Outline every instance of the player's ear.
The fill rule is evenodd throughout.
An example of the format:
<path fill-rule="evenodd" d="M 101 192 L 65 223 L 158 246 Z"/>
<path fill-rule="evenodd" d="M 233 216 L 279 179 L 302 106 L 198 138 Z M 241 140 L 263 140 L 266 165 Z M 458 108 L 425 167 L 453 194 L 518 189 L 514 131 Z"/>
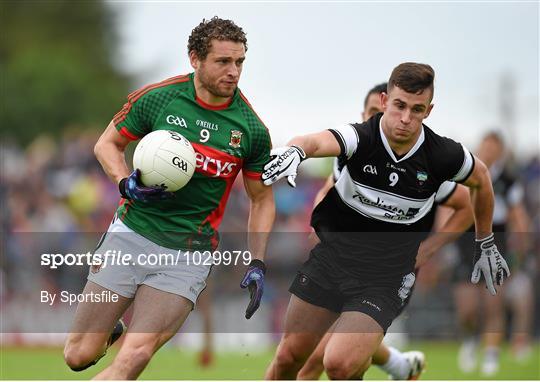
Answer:
<path fill-rule="evenodd" d="M 428 107 L 424 118 L 427 118 L 430 114 L 434 106 L 434 104 L 430 104 Z"/>
<path fill-rule="evenodd" d="M 189 57 L 191 65 L 196 71 L 199 67 L 200 61 L 195 51 L 193 50 L 189 52 Z"/>
<path fill-rule="evenodd" d="M 386 113 L 388 99 L 388 95 L 384 92 L 381 92 L 380 95 L 380 102 L 384 113 L 385 111 Z"/>

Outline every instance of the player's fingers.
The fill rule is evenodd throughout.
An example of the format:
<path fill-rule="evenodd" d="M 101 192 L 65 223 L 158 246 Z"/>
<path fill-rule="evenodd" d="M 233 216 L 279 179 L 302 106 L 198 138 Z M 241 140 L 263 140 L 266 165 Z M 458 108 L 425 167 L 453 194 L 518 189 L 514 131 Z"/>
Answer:
<path fill-rule="evenodd" d="M 277 147 L 279 148 L 275 148 L 270 151 L 270 156 L 276 157 L 280 155 L 287 150 L 283 147 Z"/>
<path fill-rule="evenodd" d="M 265 171 L 275 166 L 276 160 L 274 157 L 273 159 L 266 163 L 263 168 Z"/>
<path fill-rule="evenodd" d="M 150 198 L 152 200 L 168 200 L 173 198 L 175 194 L 171 192 L 162 191 L 152 195 Z"/>
<path fill-rule="evenodd" d="M 505 273 L 504 277 L 506 277 L 506 278 L 510 277 L 510 271 L 507 263 L 503 259 L 503 264 L 502 262 L 503 269 Z"/>
<path fill-rule="evenodd" d="M 249 320 L 258 307 L 256 299 L 256 294 L 255 289 L 256 287 L 257 286 L 253 285 L 249 287 L 250 293 L 250 301 L 247 308 L 246 307 L 245 318 Z"/>
<path fill-rule="evenodd" d="M 250 302 L 246 310 L 246 314 L 245 315 L 246 319 L 250 319 L 251 317 L 259 307 L 262 296 L 263 289 L 261 284 L 259 283 L 252 283 L 249 288 L 251 297 Z"/>
<path fill-rule="evenodd" d="M 499 268 L 498 268 L 496 263 L 494 257 L 490 256 L 489 258 L 488 256 L 489 269 L 491 276 L 492 281 L 494 282 L 493 284 L 494 286 L 497 281 L 497 275 Z"/>
<path fill-rule="evenodd" d="M 277 180 L 277 176 L 273 176 L 272 178 L 263 179 L 263 183 L 265 186 L 269 186 L 273 184 Z"/>
<path fill-rule="evenodd" d="M 173 197 L 174 197 L 174 193 L 165 191 L 161 188 L 146 188 L 142 191 L 148 200 L 162 200 L 169 199 Z"/>
<path fill-rule="evenodd" d="M 481 276 L 480 268 L 478 263 L 476 263 L 474 267 L 473 272 L 471 277 L 471 281 L 473 284 L 477 284 L 480 280 L 480 274 Z"/>
<path fill-rule="evenodd" d="M 502 286 L 504 282 L 504 279 L 509 277 L 508 273 L 507 268 L 504 267 L 498 271 L 497 276 L 497 285 L 498 285 Z"/>
<path fill-rule="evenodd" d="M 246 274 L 241 281 L 240 286 L 243 289 L 247 288 L 249 284 L 249 279 Z"/>
<path fill-rule="evenodd" d="M 264 182 L 268 180 L 272 175 L 272 173 L 267 171 L 265 171 L 261 176 L 261 178 L 263 181 Z"/>
<path fill-rule="evenodd" d="M 501 286 L 503 285 L 504 281 L 504 270 L 501 270 L 497 272 L 496 277 L 496 285 Z"/>
<path fill-rule="evenodd" d="M 495 287 L 494 288 L 493 278 L 491 274 L 491 272 L 486 271 L 482 273 L 484 273 L 485 283 L 486 281 L 486 286 L 491 294 L 494 295 L 498 294 L 497 293 Z"/>
<path fill-rule="evenodd" d="M 295 180 L 296 176 L 296 174 L 292 174 L 294 175 L 289 175 L 287 178 L 288 183 L 291 187 L 295 188 L 296 186 Z"/>

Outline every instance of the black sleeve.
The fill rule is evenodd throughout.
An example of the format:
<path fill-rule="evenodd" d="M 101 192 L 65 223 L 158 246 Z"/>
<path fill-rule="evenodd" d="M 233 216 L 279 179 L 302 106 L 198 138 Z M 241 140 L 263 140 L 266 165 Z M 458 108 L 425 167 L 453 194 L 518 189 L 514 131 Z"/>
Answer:
<path fill-rule="evenodd" d="M 475 162 L 474 157 L 463 145 L 449 138 L 437 136 L 433 141 L 432 154 L 436 168 L 435 170 L 439 173 L 440 178 L 444 180 L 449 180 L 457 182 L 463 182 L 469 177 L 473 170 Z"/>

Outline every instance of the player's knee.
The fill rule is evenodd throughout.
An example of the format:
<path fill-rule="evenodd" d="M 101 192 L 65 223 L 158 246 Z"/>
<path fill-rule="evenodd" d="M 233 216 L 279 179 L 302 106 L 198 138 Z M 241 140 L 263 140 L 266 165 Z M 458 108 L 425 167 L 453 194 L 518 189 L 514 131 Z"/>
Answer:
<path fill-rule="evenodd" d="M 324 359 L 324 368 L 327 375 L 330 380 L 345 380 L 349 379 L 352 375 L 352 371 L 347 367 L 345 362 L 339 360 L 333 359 Z"/>
<path fill-rule="evenodd" d="M 339 357 L 330 355 L 326 355 L 323 360 L 324 369 L 329 379 L 334 380 L 346 380 L 359 375 L 362 375 L 364 371 L 364 365 L 369 364 L 368 360 L 362 359 L 358 359 L 352 360 L 345 357 Z"/>
<path fill-rule="evenodd" d="M 309 354 L 303 354 L 301 349 L 295 346 L 289 341 L 285 341 L 280 344 L 277 352 L 275 362 L 277 368 L 282 370 L 285 369 L 287 370 L 297 368 L 295 369 L 299 369 L 304 362 L 308 355 Z"/>
<path fill-rule="evenodd" d="M 66 345 L 64 352 L 64 359 L 66 364 L 74 371 L 81 371 L 85 369 L 92 364 L 93 364 L 97 357 L 97 353 L 86 350 L 81 346 Z"/>
<path fill-rule="evenodd" d="M 291 350 L 288 346 L 284 345 L 286 346 L 280 346 L 276 354 L 275 362 L 277 367 L 280 369 L 287 369 L 293 366 L 296 362 L 295 363 L 295 358 Z"/>

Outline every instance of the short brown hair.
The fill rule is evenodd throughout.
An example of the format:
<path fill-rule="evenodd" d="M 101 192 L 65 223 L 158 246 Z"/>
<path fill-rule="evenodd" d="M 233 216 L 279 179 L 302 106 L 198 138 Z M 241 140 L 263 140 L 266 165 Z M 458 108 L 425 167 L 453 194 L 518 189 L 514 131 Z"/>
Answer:
<path fill-rule="evenodd" d="M 431 99 L 433 98 L 434 88 L 434 78 L 435 74 L 433 69 L 430 65 L 411 62 L 407 62 L 401 64 L 394 68 L 389 79 L 387 91 L 389 92 L 395 86 L 409 93 L 418 94 L 422 94 L 425 89 L 431 90 Z"/>
<path fill-rule="evenodd" d="M 222 41 L 242 42 L 247 52 L 247 40 L 246 35 L 241 27 L 237 26 L 232 20 L 226 20 L 215 16 L 209 20 L 203 19 L 199 25 L 193 29 L 188 41 L 188 53 L 194 51 L 199 59 L 203 60 L 207 57 L 211 44 L 211 40 L 214 39 Z"/>

